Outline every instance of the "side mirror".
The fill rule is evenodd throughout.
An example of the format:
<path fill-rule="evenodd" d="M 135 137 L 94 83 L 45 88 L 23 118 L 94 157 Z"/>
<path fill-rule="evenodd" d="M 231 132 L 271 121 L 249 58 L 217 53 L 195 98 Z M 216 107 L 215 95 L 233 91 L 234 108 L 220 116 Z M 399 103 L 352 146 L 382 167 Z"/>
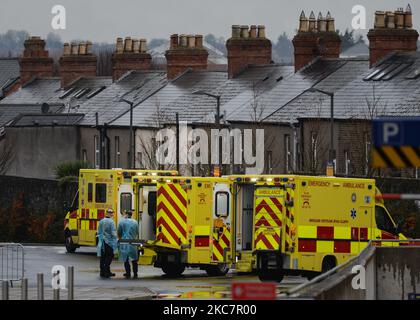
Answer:
<path fill-rule="evenodd" d="M 71 209 L 69 204 L 66 200 L 63 204 L 63 209 L 66 213 L 67 212 L 71 211 Z"/>
<path fill-rule="evenodd" d="M 404 223 L 405 220 L 403 218 L 399 218 L 396 225 L 395 230 L 396 234 L 398 234 L 402 233 L 403 229 Z"/>

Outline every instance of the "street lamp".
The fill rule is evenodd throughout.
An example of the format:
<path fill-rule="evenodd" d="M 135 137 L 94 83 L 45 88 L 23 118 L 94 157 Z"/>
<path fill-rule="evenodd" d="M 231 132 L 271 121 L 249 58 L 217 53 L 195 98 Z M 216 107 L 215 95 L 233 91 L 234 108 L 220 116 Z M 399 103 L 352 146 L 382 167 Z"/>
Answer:
<path fill-rule="evenodd" d="M 334 93 L 312 87 L 304 91 L 306 92 L 310 92 L 314 93 L 317 92 L 322 94 L 327 95 L 330 97 L 330 142 L 329 155 L 327 171 L 327 176 L 328 174 L 329 176 L 328 171 L 332 169 L 332 173 L 334 173 L 334 167 L 333 163 L 335 155 L 334 148 Z"/>
<path fill-rule="evenodd" d="M 134 102 L 132 101 L 127 100 L 123 98 L 120 98 L 120 102 L 124 102 L 130 105 L 130 125 L 129 132 L 130 130 L 129 137 L 129 165 L 130 169 L 133 169 L 134 167 L 134 160 L 133 162 L 134 157 L 133 138 L 133 108 Z"/>
<path fill-rule="evenodd" d="M 202 90 L 200 90 L 192 92 L 192 94 L 197 95 L 204 95 L 216 99 L 216 110 L 215 121 L 220 133 L 220 121 L 221 117 L 220 116 L 220 101 L 221 97 L 222 96 L 209 93 L 206 92 Z M 222 147 L 220 143 L 219 143 L 219 150 L 218 161 L 219 167 L 218 165 L 219 170 L 219 174 L 221 174 L 222 162 Z M 220 142 L 220 138 L 219 137 L 219 142 Z"/>

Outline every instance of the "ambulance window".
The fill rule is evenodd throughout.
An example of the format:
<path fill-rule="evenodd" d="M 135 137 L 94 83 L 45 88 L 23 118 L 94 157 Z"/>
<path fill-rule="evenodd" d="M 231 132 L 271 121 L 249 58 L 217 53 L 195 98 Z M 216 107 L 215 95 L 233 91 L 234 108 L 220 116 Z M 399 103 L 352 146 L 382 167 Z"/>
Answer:
<path fill-rule="evenodd" d="M 229 193 L 227 192 L 217 192 L 216 195 L 216 204 L 215 213 L 217 217 L 227 217 L 229 214 Z"/>
<path fill-rule="evenodd" d="M 156 198 L 157 194 L 156 191 L 150 191 L 148 194 L 148 204 L 147 202 L 148 208 L 148 214 L 151 216 L 155 216 L 156 214 L 156 204 L 157 200 Z"/>
<path fill-rule="evenodd" d="M 106 203 L 106 184 L 102 183 L 97 183 L 96 186 L 95 195 L 95 199 L 96 203 Z"/>
<path fill-rule="evenodd" d="M 88 202 L 92 202 L 93 198 L 93 185 L 94 184 L 90 183 L 88 185 Z"/>
<path fill-rule="evenodd" d="M 120 210 L 122 215 L 125 214 L 127 210 L 130 211 L 132 210 L 132 194 L 130 193 L 121 193 L 120 198 Z"/>
<path fill-rule="evenodd" d="M 383 207 L 379 206 L 376 206 L 375 210 L 375 214 L 376 222 L 378 229 L 393 233 L 395 232 L 395 227 L 393 223 L 389 217 L 386 211 Z"/>

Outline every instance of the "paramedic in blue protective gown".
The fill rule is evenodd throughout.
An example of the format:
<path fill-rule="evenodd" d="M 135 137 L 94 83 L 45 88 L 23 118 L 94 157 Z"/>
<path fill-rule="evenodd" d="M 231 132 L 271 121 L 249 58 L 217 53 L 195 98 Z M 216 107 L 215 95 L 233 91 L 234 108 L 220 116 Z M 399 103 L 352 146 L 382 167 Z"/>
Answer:
<path fill-rule="evenodd" d="M 131 273 L 130 262 L 131 260 L 133 271 L 133 278 L 138 278 L 138 254 L 137 245 L 125 244 L 120 243 L 120 261 L 123 261 L 126 272 L 123 276 L 128 279 L 131 278 Z M 138 240 L 139 233 L 139 229 L 138 222 L 134 219 L 132 219 L 133 210 L 126 210 L 126 214 L 125 218 L 120 221 L 118 225 L 118 235 L 121 240 Z"/>
<path fill-rule="evenodd" d="M 105 218 L 100 221 L 97 234 L 98 240 L 97 253 L 100 258 L 100 278 L 109 278 L 115 276 L 115 274 L 111 272 L 110 267 L 115 254 L 117 254 L 118 250 L 118 241 L 116 227 L 113 219 L 114 215 L 114 211 L 111 208 L 107 210 Z"/>

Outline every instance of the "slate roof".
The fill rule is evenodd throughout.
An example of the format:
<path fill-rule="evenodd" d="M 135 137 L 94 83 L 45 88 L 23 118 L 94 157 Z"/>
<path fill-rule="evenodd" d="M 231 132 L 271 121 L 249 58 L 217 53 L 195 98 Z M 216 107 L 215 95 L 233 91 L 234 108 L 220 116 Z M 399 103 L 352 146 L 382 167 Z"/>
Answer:
<path fill-rule="evenodd" d="M 135 105 L 152 95 L 163 87 L 167 82 L 166 71 L 132 71 L 108 87 L 99 94 L 81 105 L 78 112 L 85 114 L 84 119 L 79 123 L 82 125 L 94 125 L 96 122 L 96 112 L 98 116 L 99 123 L 109 123 L 131 108 L 127 102 L 119 101 L 123 98 L 128 101 L 134 102 Z M 128 121 L 122 125 L 129 125 Z"/>
<path fill-rule="evenodd" d="M 334 93 L 334 117 L 338 119 L 362 119 L 369 120 L 377 116 L 411 115 L 419 115 L 418 99 L 419 95 L 420 65 L 420 53 L 415 51 L 410 53 L 393 53 L 384 59 L 372 68 L 364 67 L 367 62 L 352 63 L 341 69 L 325 81 L 318 83 L 313 87 Z M 307 92 L 282 107 L 274 114 L 270 118 L 277 121 L 294 121 L 298 118 L 330 118 L 330 102 L 329 97 L 318 93 Z M 353 81 L 351 74 L 355 75 Z"/>
<path fill-rule="evenodd" d="M 173 122 L 177 111 L 181 121 L 187 121 L 190 123 L 214 123 L 214 117 L 216 110 L 216 99 L 202 95 L 194 95 L 193 92 L 202 91 L 212 94 L 221 96 L 221 115 L 228 111 L 236 112 L 234 111 L 252 97 L 254 92 L 254 87 L 258 87 L 258 92 L 263 92 L 275 86 L 281 77 L 289 77 L 293 72 L 293 67 L 272 64 L 267 66 L 251 66 L 244 72 L 234 79 L 229 80 L 226 72 L 210 71 L 188 71 L 177 79 L 168 83 L 152 97 L 135 107 L 133 113 L 133 122 L 135 126 L 143 127 L 146 126 L 157 126 L 159 122 Z M 128 112 L 111 123 L 111 125 L 127 125 L 129 122 L 129 114 Z"/>
<path fill-rule="evenodd" d="M 100 88 L 104 88 L 112 83 L 112 77 L 82 77 L 70 84 L 65 88 L 60 88 L 60 77 L 46 77 L 44 78 L 36 78 L 31 81 L 22 87 L 15 93 L 1 100 L 0 104 L 40 104 L 44 103 L 53 104 L 67 104 L 71 99 L 73 100 L 72 105 L 76 105 L 80 104 L 88 99 L 90 93 L 93 93 Z M 77 95 L 81 89 L 89 90 L 79 97 Z"/>
<path fill-rule="evenodd" d="M 41 104 L 0 104 L 0 127 L 10 124 L 14 119 L 20 115 L 25 114 L 41 114 Z M 64 109 L 64 105 L 61 104 L 57 105 L 50 105 L 50 109 L 49 112 L 54 113 L 60 112 Z"/>
<path fill-rule="evenodd" d="M 1 58 L 0 61 L 0 98 L 2 97 L 2 93 L 4 89 L 5 89 L 9 86 L 14 83 L 18 80 L 20 76 L 20 72 L 19 63 L 17 58 Z"/>

